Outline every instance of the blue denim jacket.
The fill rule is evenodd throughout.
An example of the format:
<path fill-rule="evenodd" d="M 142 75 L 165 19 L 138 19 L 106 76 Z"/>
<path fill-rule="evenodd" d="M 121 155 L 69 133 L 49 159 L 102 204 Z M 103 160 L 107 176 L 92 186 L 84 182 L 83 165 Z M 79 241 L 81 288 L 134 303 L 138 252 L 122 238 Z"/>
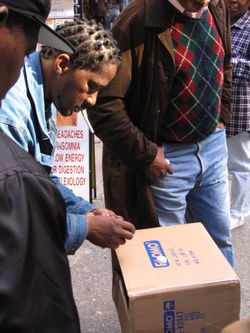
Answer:
<path fill-rule="evenodd" d="M 29 56 L 25 57 L 24 65 L 21 70 L 19 79 L 15 85 L 9 91 L 2 103 L 0 114 L 0 130 L 6 134 L 25 150 L 31 154 L 41 164 L 51 167 L 53 163 L 53 153 L 56 143 L 56 109 L 52 103 L 49 117 L 46 122 L 42 72 L 39 53 L 35 52 Z M 55 182 L 65 201 L 67 213 L 67 229 L 65 243 L 65 248 L 67 253 L 74 253 L 79 247 L 86 237 L 88 228 L 86 213 L 93 208 L 91 204 L 83 199 L 74 195 L 71 190 L 61 184 L 55 175 L 51 174 L 51 179 Z M 34 112 L 36 112 L 41 136 L 41 141 L 51 154 L 46 154 L 42 153 L 36 130 Z M 29 97 L 29 93 L 32 97 L 33 103 Z"/>

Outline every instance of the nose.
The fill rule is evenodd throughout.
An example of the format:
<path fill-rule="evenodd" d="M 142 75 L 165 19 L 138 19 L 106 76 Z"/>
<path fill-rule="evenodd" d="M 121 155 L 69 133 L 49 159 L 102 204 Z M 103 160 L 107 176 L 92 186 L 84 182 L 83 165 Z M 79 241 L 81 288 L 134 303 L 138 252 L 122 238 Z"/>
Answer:
<path fill-rule="evenodd" d="M 95 92 L 91 94 L 88 94 L 87 98 L 86 99 L 86 103 L 90 106 L 94 106 L 96 103 L 98 92 L 98 91 Z"/>

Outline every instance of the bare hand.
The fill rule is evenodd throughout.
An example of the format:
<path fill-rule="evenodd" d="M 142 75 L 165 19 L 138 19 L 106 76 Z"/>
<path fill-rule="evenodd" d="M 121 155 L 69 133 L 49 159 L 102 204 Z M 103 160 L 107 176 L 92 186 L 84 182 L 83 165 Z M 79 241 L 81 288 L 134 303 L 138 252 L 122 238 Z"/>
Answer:
<path fill-rule="evenodd" d="M 149 166 L 145 173 L 146 177 L 150 178 L 148 179 L 153 179 L 157 178 L 161 176 L 165 176 L 167 174 L 165 173 L 173 174 L 174 171 L 172 167 L 169 162 L 165 160 L 163 152 L 163 147 L 158 147 L 158 151 L 156 156 L 152 163 Z"/>
<path fill-rule="evenodd" d="M 113 211 L 106 208 L 96 208 L 87 213 L 87 217 L 91 215 L 99 215 L 110 216 L 114 216 L 118 218 L 123 219 L 121 216 L 116 215 Z"/>
<path fill-rule="evenodd" d="M 115 215 L 111 210 L 112 214 L 111 215 L 103 214 L 101 215 L 87 214 L 88 224 L 88 230 L 87 239 L 94 244 L 103 248 L 107 247 L 111 249 L 116 249 L 120 245 L 125 244 L 126 240 L 132 239 L 135 232 L 135 226 L 129 222 L 124 221 L 122 217 Z"/>

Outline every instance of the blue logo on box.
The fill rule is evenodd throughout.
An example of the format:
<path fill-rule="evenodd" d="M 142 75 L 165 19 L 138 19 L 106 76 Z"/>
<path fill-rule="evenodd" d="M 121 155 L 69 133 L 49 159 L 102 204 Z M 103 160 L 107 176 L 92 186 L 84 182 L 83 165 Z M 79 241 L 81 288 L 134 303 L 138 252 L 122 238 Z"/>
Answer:
<path fill-rule="evenodd" d="M 167 301 L 163 303 L 164 311 L 164 333 L 175 333 L 175 301 L 173 300 L 169 301 Z"/>
<path fill-rule="evenodd" d="M 157 261 L 157 257 L 162 256 L 166 257 L 164 252 L 159 241 L 157 240 L 151 240 L 149 241 L 145 241 L 144 244 L 152 265 L 155 268 L 160 268 L 167 267 L 170 265 L 168 260 L 166 258 L 166 262 L 159 262 Z"/>

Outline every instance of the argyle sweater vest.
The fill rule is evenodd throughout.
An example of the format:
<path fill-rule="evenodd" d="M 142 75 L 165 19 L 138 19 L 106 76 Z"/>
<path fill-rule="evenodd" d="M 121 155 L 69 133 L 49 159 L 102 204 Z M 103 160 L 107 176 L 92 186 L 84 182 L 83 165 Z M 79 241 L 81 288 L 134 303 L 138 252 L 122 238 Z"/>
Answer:
<path fill-rule="evenodd" d="M 160 129 L 160 137 L 163 142 L 197 142 L 208 136 L 215 128 L 219 119 L 221 103 L 221 96 L 223 84 L 223 70 L 224 48 L 211 14 L 209 10 L 206 10 L 200 19 L 192 19 L 177 15 L 175 22 L 172 28 L 172 39 L 173 43 L 176 67 L 176 72 L 172 88 L 166 113 Z"/>

